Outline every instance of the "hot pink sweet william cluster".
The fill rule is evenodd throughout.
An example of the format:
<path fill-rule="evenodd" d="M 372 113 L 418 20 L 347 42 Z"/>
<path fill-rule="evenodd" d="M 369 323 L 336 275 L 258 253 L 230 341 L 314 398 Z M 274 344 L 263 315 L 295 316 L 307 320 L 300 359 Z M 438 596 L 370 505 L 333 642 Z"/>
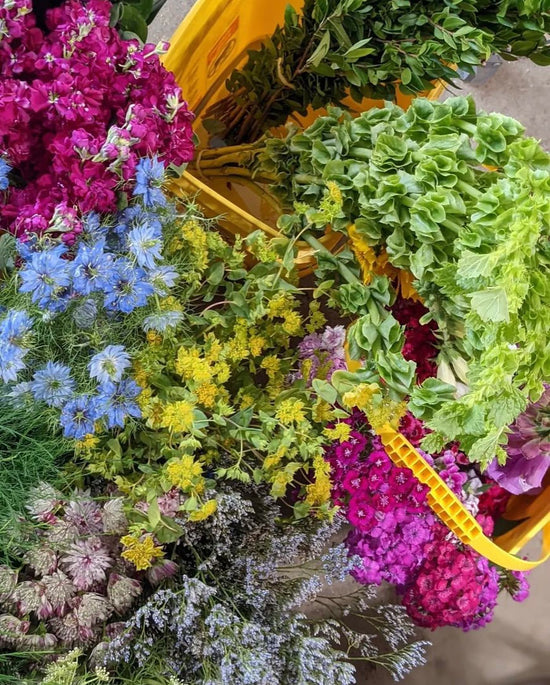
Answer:
<path fill-rule="evenodd" d="M 0 8 L 0 118 L 0 154 L 12 168 L 11 181 L 0 210 L 0 227 L 21 236 L 46 230 L 52 222 L 67 221 L 78 231 L 77 215 L 88 211 L 111 212 L 116 208 L 118 191 L 131 191 L 137 163 L 141 157 L 157 155 L 164 165 L 180 165 L 193 159 L 191 114 L 172 75 L 160 64 L 158 48 L 121 39 L 117 31 L 109 26 L 111 4 L 107 0 L 70 1 L 48 12 L 48 32 L 44 33 L 34 25 L 31 0 L 13 0 Z M 71 226 L 62 226 L 66 239 L 71 240 Z"/>
<path fill-rule="evenodd" d="M 420 626 L 432 629 L 444 626 L 452 626 L 467 630 L 480 628 L 492 620 L 499 590 L 498 571 L 472 549 L 457 543 L 445 525 L 437 523 L 433 531 L 433 540 L 424 548 L 424 559 L 416 576 L 405 591 L 402 602 L 410 616 Z"/>
<path fill-rule="evenodd" d="M 349 551 L 361 558 L 361 563 L 353 572 L 354 577 L 363 584 L 379 584 L 384 580 L 401 586 L 409 582 L 422 559 L 422 550 L 431 537 L 431 531 L 435 518 L 426 503 L 427 487 L 420 484 L 409 469 L 397 467 L 386 454 L 378 437 L 371 433 L 365 416 L 357 411 L 347 422 L 353 426 L 348 440 L 333 444 L 326 450 L 326 457 L 331 465 L 335 499 L 344 506 L 349 521 L 353 527 L 346 541 Z"/>

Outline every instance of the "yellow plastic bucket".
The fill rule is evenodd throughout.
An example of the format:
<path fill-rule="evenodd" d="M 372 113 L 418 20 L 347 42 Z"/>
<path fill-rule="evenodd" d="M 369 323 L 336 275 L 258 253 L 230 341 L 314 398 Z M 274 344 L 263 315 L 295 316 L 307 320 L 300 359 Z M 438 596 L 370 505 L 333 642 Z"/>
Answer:
<path fill-rule="evenodd" d="M 274 0 L 264 3 L 253 0 L 198 0 L 172 37 L 170 49 L 164 58 L 164 66 L 173 72 L 191 109 L 196 115 L 194 129 L 199 138 L 199 151 L 209 138 L 202 123 L 207 109 L 228 94 L 224 84 L 232 71 L 246 62 L 249 50 L 256 48 L 283 23 L 285 7 L 290 3 L 298 11 L 303 7 L 303 0 Z M 218 216 L 221 227 L 233 235 L 244 235 L 259 228 L 272 237 L 280 234 L 275 227 L 277 215 L 272 206 L 248 188 L 222 182 L 215 182 L 200 177 L 200 172 L 192 170 L 172 184 L 172 192 L 195 195 L 208 216 Z M 302 275 L 309 273 L 315 263 L 313 250 L 305 244 L 299 244 L 298 264 Z M 383 107 L 383 101 L 366 99 L 360 105 L 349 99 L 346 103 L 351 112 L 359 113 L 375 107 Z M 345 242 L 344 237 L 330 232 L 320 240 L 330 251 L 337 251 Z M 306 117 L 293 115 L 292 119 L 302 126 L 309 125 L 323 110 L 309 111 Z M 431 99 L 439 98 L 446 85 L 439 81 L 432 90 L 422 94 Z M 414 98 L 403 94 L 396 87 L 396 102 L 406 109 Z"/>

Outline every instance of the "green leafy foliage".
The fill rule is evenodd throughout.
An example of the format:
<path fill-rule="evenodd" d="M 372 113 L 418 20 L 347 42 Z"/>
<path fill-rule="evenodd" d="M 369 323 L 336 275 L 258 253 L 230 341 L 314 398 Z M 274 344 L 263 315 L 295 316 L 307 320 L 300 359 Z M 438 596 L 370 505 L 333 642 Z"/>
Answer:
<path fill-rule="evenodd" d="M 443 380 L 454 385 L 458 394 L 450 399 L 446 389 L 426 386 L 427 393 L 413 393 L 411 407 L 446 439 L 457 439 L 472 458 L 486 462 L 506 439 L 506 427 L 525 408 L 527 401 L 537 399 L 550 375 L 550 240 L 550 157 L 535 140 L 524 136 L 521 124 L 507 116 L 478 112 L 472 99 L 459 96 L 438 104 L 417 98 L 407 112 L 388 102 L 384 108 L 371 110 L 354 119 L 337 108 L 302 132 L 292 128 L 285 140 L 270 138 L 253 149 L 251 173 L 271 181 L 271 188 L 283 206 L 300 216 L 279 225 L 292 234 L 309 226 L 311 234 L 323 234 L 328 222 L 326 213 L 319 210 L 332 197 L 338 197 L 337 211 L 331 211 L 331 228 L 347 233 L 349 225 L 375 256 L 383 248 L 391 265 L 414 274 L 414 285 L 429 311 L 425 319 L 437 322 L 440 345 L 439 365 Z M 350 352 L 375 364 L 393 377 L 394 389 L 406 394 L 406 369 L 398 369 L 400 341 L 396 325 L 373 307 L 373 293 L 385 279 L 375 278 L 367 288 L 353 280 L 354 267 L 340 264 L 338 257 L 323 259 L 323 279 L 334 278 L 333 298 L 344 310 L 359 317 L 350 332 Z"/>
<path fill-rule="evenodd" d="M 451 82 L 457 75 L 450 64 L 470 73 L 494 52 L 501 53 L 510 60 L 518 56 L 529 56 L 538 64 L 550 64 L 550 52 L 544 35 L 550 30 L 550 12 L 547 2 L 516 2 L 484 0 L 461 1 L 421 0 L 393 0 L 389 2 L 366 0 L 306 0 L 300 16 L 290 5 L 286 11 L 284 24 L 257 50 L 251 51 L 244 67 L 233 72 L 227 82 L 229 96 L 213 106 L 207 114 L 219 124 L 215 128 L 230 143 L 253 142 L 271 127 L 283 124 L 292 112 L 304 115 L 309 107 L 316 109 L 331 104 L 340 104 L 349 96 L 358 102 L 366 97 L 395 100 L 397 86 L 402 93 L 412 94 L 431 89 L 436 78 Z"/>

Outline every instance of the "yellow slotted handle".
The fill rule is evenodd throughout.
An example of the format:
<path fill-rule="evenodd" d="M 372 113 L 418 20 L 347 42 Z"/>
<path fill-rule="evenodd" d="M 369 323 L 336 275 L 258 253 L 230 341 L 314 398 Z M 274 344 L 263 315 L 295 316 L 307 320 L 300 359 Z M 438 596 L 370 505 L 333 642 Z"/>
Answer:
<path fill-rule="evenodd" d="M 403 435 L 396 431 L 387 424 L 381 428 L 378 432 L 387 453 L 398 466 L 409 468 L 420 482 L 429 487 L 428 502 L 431 508 L 458 538 L 490 561 L 504 568 L 519 571 L 527 571 L 535 568 L 550 557 L 550 514 L 547 506 L 541 509 L 538 519 L 538 530 L 544 530 L 543 556 L 535 561 L 528 561 L 520 558 L 502 548 L 484 534 L 480 525 L 449 487 Z"/>

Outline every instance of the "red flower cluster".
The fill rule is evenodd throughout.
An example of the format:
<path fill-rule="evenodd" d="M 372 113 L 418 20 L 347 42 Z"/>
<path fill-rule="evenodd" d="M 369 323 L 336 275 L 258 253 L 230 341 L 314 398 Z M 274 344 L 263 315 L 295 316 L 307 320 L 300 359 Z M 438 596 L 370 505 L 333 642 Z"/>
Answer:
<path fill-rule="evenodd" d="M 433 540 L 424 547 L 424 559 L 416 577 L 406 590 L 403 599 L 403 603 L 408 613 L 418 625 L 432 629 L 444 626 L 454 626 L 466 630 L 479 628 L 491 621 L 499 592 L 498 571 L 489 565 L 488 561 L 470 548 L 457 543 L 444 525 L 436 524 L 433 531 Z"/>
<path fill-rule="evenodd" d="M 124 41 L 109 24 L 111 4 L 105 0 L 90 0 L 84 3 L 74 0 L 48 12 L 46 34 L 36 27 L 30 0 L 15 0 L 0 7 L 0 26 L 5 25 L 7 36 L 0 41 L 0 154 L 11 167 L 10 184 L 0 211 L 0 227 L 20 235 L 47 230 L 52 220 L 60 221 L 73 212 L 109 212 L 116 209 L 118 191 L 128 191 L 140 157 L 157 155 L 163 163 L 179 165 L 190 160 L 193 154 L 191 115 L 172 74 L 168 73 L 160 63 L 158 50 L 152 45 L 140 46 L 137 41 Z"/>
<path fill-rule="evenodd" d="M 403 349 L 403 355 L 405 359 L 414 361 L 417 365 L 417 382 L 422 383 L 426 378 L 437 376 L 437 367 L 435 363 L 435 358 L 437 354 L 436 339 L 434 332 L 438 328 L 433 321 L 427 324 L 421 324 L 420 319 L 429 311 L 419 302 L 408 299 L 398 298 L 392 308 L 392 313 L 399 323 L 405 327 L 405 343 Z"/>

